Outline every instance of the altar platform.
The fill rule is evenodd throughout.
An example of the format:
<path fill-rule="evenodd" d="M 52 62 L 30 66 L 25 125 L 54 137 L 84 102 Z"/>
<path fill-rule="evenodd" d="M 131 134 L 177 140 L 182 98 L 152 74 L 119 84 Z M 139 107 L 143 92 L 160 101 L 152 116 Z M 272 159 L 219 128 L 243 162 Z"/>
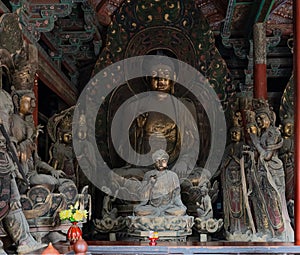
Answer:
<path fill-rule="evenodd" d="M 117 241 L 113 242 L 105 241 L 88 241 L 88 251 L 85 255 L 95 255 L 106 254 L 123 255 L 136 254 L 140 255 L 169 254 L 179 255 L 180 254 L 184 255 L 199 254 L 240 254 L 238 255 L 247 254 L 300 254 L 300 246 L 298 246 L 293 243 L 286 243 L 272 242 L 274 243 L 251 242 L 247 243 L 243 242 L 158 242 L 157 246 L 149 246 L 148 242 L 144 241 L 138 242 L 121 242 Z M 61 242 L 54 245 L 55 248 L 62 254 L 68 255 L 75 254 L 72 246 L 68 243 Z M 41 254 L 44 249 L 30 253 L 33 254 Z"/>

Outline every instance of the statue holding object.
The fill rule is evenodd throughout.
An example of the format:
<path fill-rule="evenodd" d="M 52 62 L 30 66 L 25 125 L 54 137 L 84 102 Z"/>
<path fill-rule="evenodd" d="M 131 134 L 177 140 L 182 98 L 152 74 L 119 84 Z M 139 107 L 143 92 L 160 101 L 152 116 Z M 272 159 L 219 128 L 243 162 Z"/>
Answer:
<path fill-rule="evenodd" d="M 278 155 L 278 150 L 282 147 L 283 141 L 280 131 L 275 125 L 275 114 L 270 107 L 266 100 L 258 99 L 253 101 L 253 108 L 255 113 L 257 125 L 259 129 L 259 133 L 250 133 L 251 145 L 245 152 L 244 150 L 246 165 L 249 175 L 248 174 L 249 192 L 250 200 L 252 201 L 253 209 L 255 213 L 256 237 L 259 239 L 277 241 L 293 241 L 294 235 L 287 209 L 285 193 L 285 180 L 283 164 Z"/>

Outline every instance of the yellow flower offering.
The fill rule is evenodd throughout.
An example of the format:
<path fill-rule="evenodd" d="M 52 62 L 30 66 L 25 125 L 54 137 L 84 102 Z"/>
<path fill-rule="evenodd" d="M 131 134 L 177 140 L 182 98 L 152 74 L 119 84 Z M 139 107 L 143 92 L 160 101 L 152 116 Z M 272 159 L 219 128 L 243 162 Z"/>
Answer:
<path fill-rule="evenodd" d="M 68 220 L 71 222 L 79 222 L 85 220 L 83 219 L 87 219 L 87 210 L 82 210 L 78 209 L 79 205 L 79 204 L 77 201 L 74 206 L 71 205 L 69 209 L 60 211 L 59 216 L 60 216 L 60 220 Z"/>

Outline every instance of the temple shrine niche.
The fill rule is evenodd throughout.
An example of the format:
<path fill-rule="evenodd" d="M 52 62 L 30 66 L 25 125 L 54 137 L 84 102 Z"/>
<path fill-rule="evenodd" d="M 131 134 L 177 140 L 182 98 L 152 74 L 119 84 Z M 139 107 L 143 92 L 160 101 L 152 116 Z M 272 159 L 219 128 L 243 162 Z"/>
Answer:
<path fill-rule="evenodd" d="M 127 58 L 146 55 L 151 56 L 163 56 L 185 62 L 200 72 L 208 81 L 208 86 L 213 89 L 218 96 L 222 107 L 221 111 L 226 112 L 230 101 L 234 99 L 234 93 L 230 83 L 229 73 L 225 63 L 215 46 L 214 37 L 204 17 L 192 1 L 175 1 L 164 3 L 157 1 L 126 1 L 115 15 L 107 33 L 107 45 L 101 53 L 94 69 L 94 76 L 103 69 L 114 63 Z M 175 80 L 168 92 L 184 103 L 191 112 L 196 124 L 195 128 L 199 139 L 199 148 L 200 152 L 197 157 L 197 164 L 191 168 L 192 174 L 187 178 L 181 179 L 183 203 L 187 206 L 187 213 L 196 216 L 203 204 L 201 200 L 206 188 L 212 203 L 217 200 L 219 189 L 219 183 L 215 180 L 210 181 L 217 169 L 203 169 L 208 158 L 212 142 L 210 121 L 204 107 L 191 92 L 187 90 L 183 84 L 176 83 L 176 79 L 173 75 L 180 76 L 180 70 L 172 63 L 162 63 L 169 68 L 170 79 Z M 114 147 L 109 132 L 114 116 L 121 105 L 128 99 L 142 92 L 151 91 L 151 77 L 140 77 L 128 81 L 112 91 L 101 107 L 98 113 L 95 130 L 98 147 L 102 156 L 110 167 L 121 176 L 131 179 L 142 180 L 144 175 L 149 169 L 131 165 L 119 156 Z M 132 125 L 130 133 L 135 134 L 135 138 L 131 137 L 131 144 L 143 144 L 151 127 L 151 119 L 160 119 L 163 127 L 172 126 L 171 122 L 162 117 L 149 115 L 143 119 L 136 120 L 137 126 Z M 178 155 L 178 148 L 179 137 L 175 130 L 169 132 L 174 134 L 168 146 L 173 147 L 174 151 L 168 151 L 170 158 L 169 162 L 171 166 L 175 165 Z M 120 216 L 132 215 L 134 204 L 127 201 L 117 199 L 114 203 Z M 119 73 L 114 73 L 112 79 L 117 82 L 126 70 L 121 69 Z M 89 102 L 93 101 L 93 88 L 87 93 Z M 89 104 L 89 109 L 84 110 L 87 117 L 94 111 Z M 132 66 L 128 68 L 146 68 L 150 70 L 153 66 L 148 65 L 143 67 Z M 94 214 L 100 224 L 101 216 L 97 210 Z M 221 227 L 222 223 L 215 221 L 218 231 Z M 142 151 L 133 145 L 136 151 Z M 109 83 L 101 86 L 110 87 Z M 201 204 L 195 204 L 197 200 Z M 189 151 L 190 156 L 194 153 Z M 145 134 L 144 138 L 139 136 Z M 199 223 L 197 228 L 201 228 Z M 96 228 L 100 227 L 96 223 Z"/>
<path fill-rule="evenodd" d="M 87 105 L 72 106 L 50 117 L 46 128 L 52 142 L 49 152 L 50 160 L 46 163 L 40 158 L 36 147 L 37 139 L 42 127 L 33 121 L 33 109 L 35 105 L 35 96 L 33 91 L 38 65 L 37 50 L 34 45 L 23 41 L 18 30 L 18 20 L 16 15 L 1 16 L 0 28 L 11 27 L 0 32 L 1 98 L 5 98 L 0 104 L 7 101 L 14 104 L 14 112 L 11 117 L 16 125 L 11 128 L 6 127 L 12 135 L 21 166 L 26 170 L 26 178 L 16 178 L 21 197 L 22 211 L 25 217 L 21 216 L 29 246 L 36 245 L 30 234 L 39 242 L 64 240 L 68 226 L 60 223 L 57 217 L 59 212 L 79 201 L 82 208 L 93 208 L 93 220 L 89 221 L 87 237 L 93 239 L 126 240 L 146 240 L 150 232 L 159 231 L 161 240 L 179 241 L 194 240 L 206 241 L 211 240 L 278 242 L 293 242 L 294 189 L 288 189 L 294 185 L 294 148 L 293 115 L 294 85 L 292 75 L 282 96 L 278 117 L 274 112 L 271 101 L 254 99 L 252 95 L 251 70 L 246 70 L 246 84 L 236 88 L 228 69 L 216 46 L 215 36 L 200 9 L 200 4 L 190 0 L 163 2 L 159 0 L 131 1 L 120 1 L 113 9 L 114 15 L 106 15 L 107 21 L 106 41 L 93 71 L 94 78 L 104 69 L 125 59 L 141 56 L 146 56 L 157 60 L 127 67 L 120 65 L 116 72 L 105 73 L 108 82 L 101 84 L 100 89 L 108 89 L 118 83 L 129 69 L 136 69 L 139 74 L 144 69 L 151 71 L 151 75 L 130 79 L 111 91 L 99 109 L 93 104 L 95 91 L 100 88 L 93 85 L 87 93 Z M 223 138 L 227 145 L 219 168 L 206 168 L 214 142 L 212 121 L 206 110 L 208 106 L 180 82 L 186 70 L 176 63 L 182 61 L 201 73 L 199 81 L 215 92 L 221 107 L 212 108 L 225 116 L 227 125 Z M 168 167 L 161 171 L 155 162 L 145 166 L 127 161 L 123 154 L 129 147 L 116 148 L 110 131 L 120 108 L 124 110 L 120 116 L 126 119 L 130 111 L 137 113 L 129 128 L 129 145 L 142 155 L 165 147 L 168 155 Z M 107 177 L 111 182 L 99 187 L 92 186 L 90 182 L 98 162 L 96 152 L 100 152 L 110 170 L 121 178 Z M 158 105 L 163 109 L 170 107 L 177 119 L 156 111 L 144 111 L 146 103 Z M 136 104 L 134 99 L 146 92 L 156 92 L 157 97 L 149 98 Z M 141 200 L 140 184 L 152 184 L 151 191 L 145 192 L 149 199 Z M 81 152 L 75 155 L 72 142 L 73 138 L 79 140 Z M 94 128 L 89 127 L 93 112 L 98 112 Z M 91 130 L 95 130 L 97 149 L 88 142 L 94 138 Z M 121 192 L 128 193 L 129 200 L 118 197 Z M 190 114 L 177 109 L 180 104 L 184 105 Z M 276 44 L 279 35 L 275 33 L 270 43 Z M 174 193 L 165 191 L 172 185 L 176 186 Z M 80 115 L 74 117 L 74 110 L 78 106 Z M 4 156 L 8 152 L 0 139 Z M 15 44 L 8 44 L 13 38 L 19 38 Z M 76 130 L 71 130 L 74 122 L 79 123 Z M 249 69 L 252 60 L 251 49 L 249 53 Z M 160 197 L 162 187 L 167 195 Z M 29 181 L 31 186 L 28 190 L 25 179 Z M 24 104 L 31 106 L 24 112 Z M 191 163 L 196 154 L 196 164 Z M 165 155 L 157 160 L 166 160 Z M 203 89 L 203 94 L 210 90 Z M 7 111 L 2 115 L 7 118 Z M 124 136 L 116 139 L 122 141 Z M 92 29 L 86 32 L 92 34 Z"/>

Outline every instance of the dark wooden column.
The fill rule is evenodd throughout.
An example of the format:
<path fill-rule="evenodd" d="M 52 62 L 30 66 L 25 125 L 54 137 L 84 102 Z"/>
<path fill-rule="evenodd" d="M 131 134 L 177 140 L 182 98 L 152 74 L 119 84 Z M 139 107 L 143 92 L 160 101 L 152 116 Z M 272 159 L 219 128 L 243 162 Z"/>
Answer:
<path fill-rule="evenodd" d="M 293 54 L 294 60 L 294 79 L 295 99 L 294 103 L 295 107 L 294 112 L 295 121 L 294 119 L 295 127 L 295 159 L 294 157 L 295 165 L 294 173 L 295 189 L 295 205 L 294 209 L 295 215 L 295 244 L 300 245 L 300 162 L 299 160 L 300 150 L 300 99 L 299 95 L 300 91 L 300 64 L 298 60 L 300 60 L 300 4 L 300 0 L 293 0 L 293 9 L 294 17 L 293 15 L 294 27 L 294 56 Z"/>
<path fill-rule="evenodd" d="M 256 23 L 253 27 L 254 52 L 254 98 L 260 98 L 267 99 L 267 84 L 266 63 L 266 38 L 265 23 Z"/>

